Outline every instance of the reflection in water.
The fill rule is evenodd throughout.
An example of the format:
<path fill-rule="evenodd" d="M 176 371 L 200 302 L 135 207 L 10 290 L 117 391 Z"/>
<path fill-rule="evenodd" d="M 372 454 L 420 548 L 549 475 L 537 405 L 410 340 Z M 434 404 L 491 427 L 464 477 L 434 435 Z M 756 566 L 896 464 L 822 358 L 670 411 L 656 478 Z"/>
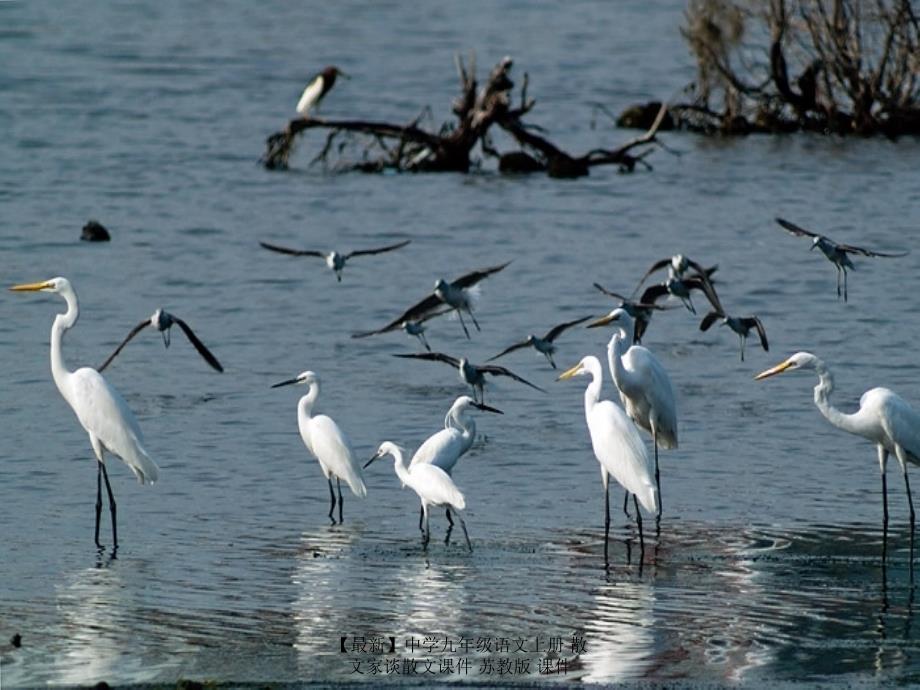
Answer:
<path fill-rule="evenodd" d="M 602 586 L 594 596 L 595 604 L 585 628 L 587 643 L 580 660 L 588 673 L 582 679 L 591 682 L 616 683 L 642 678 L 651 664 L 654 651 L 654 583 L 624 581 Z"/>

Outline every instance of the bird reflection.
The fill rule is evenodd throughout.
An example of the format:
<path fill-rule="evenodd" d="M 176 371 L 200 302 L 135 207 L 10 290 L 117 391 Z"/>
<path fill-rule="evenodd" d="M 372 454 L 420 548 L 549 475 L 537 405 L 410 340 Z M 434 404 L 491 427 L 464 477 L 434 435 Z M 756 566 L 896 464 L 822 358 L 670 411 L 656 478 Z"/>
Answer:
<path fill-rule="evenodd" d="M 594 598 L 594 608 L 586 626 L 585 635 L 586 642 L 580 660 L 587 673 L 580 680 L 597 683 L 613 683 L 628 682 L 643 678 L 654 661 L 655 647 L 655 592 L 652 584 L 645 582 L 620 581 L 601 586 Z"/>

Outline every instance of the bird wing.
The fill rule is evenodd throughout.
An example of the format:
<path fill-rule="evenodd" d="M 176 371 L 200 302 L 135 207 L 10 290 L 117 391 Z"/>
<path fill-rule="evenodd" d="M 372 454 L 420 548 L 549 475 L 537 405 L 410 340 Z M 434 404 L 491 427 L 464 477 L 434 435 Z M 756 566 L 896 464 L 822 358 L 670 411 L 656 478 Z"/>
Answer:
<path fill-rule="evenodd" d="M 314 250 L 297 250 L 283 247 L 260 241 L 259 244 L 264 248 L 275 252 L 297 256 L 317 256 L 315 257 L 325 258 L 326 254 L 322 252 Z"/>
<path fill-rule="evenodd" d="M 846 244 L 838 244 L 836 249 L 846 252 L 860 254 L 869 257 L 873 257 L 896 258 L 906 256 L 909 252 L 905 251 L 901 252 L 880 252 Z"/>
<path fill-rule="evenodd" d="M 723 316 L 720 312 L 714 311 L 710 311 L 702 320 L 700 324 L 700 331 L 707 331 L 717 320 Z"/>
<path fill-rule="evenodd" d="M 305 116 L 309 113 L 310 108 L 320 99 L 323 89 L 323 82 L 322 75 L 317 73 L 310 81 L 304 90 L 300 98 L 296 107 L 297 112 Z"/>
<path fill-rule="evenodd" d="M 565 330 L 573 326 L 584 322 L 593 317 L 587 316 L 582 318 L 566 322 L 558 325 L 554 327 L 544 336 L 544 340 L 552 342 L 557 337 Z"/>
<path fill-rule="evenodd" d="M 654 464 L 635 426 L 619 406 L 608 400 L 602 400 L 592 407 L 587 419 L 593 448 L 596 457 L 605 470 L 622 486 L 629 492 L 635 494 L 645 509 L 652 513 L 657 512 L 657 497 L 653 478 L 654 472 Z"/>
<path fill-rule="evenodd" d="M 486 360 L 487 361 L 492 361 L 505 355 L 513 351 L 524 348 L 529 346 L 530 344 L 528 340 L 524 340 L 514 344 L 510 346 L 498 354 Z"/>
<path fill-rule="evenodd" d="M 646 272 L 642 277 L 637 285 L 636 290 L 641 287 L 644 282 L 652 273 L 670 265 L 671 261 L 671 257 L 660 260 L 654 263 Z"/>
<path fill-rule="evenodd" d="M 752 327 L 756 329 L 762 346 L 765 351 L 769 351 L 769 346 L 766 333 L 762 323 L 758 317 L 754 316 L 742 319 L 742 323 L 748 328 Z"/>
<path fill-rule="evenodd" d="M 605 288 L 596 282 L 592 285 L 598 290 L 608 296 L 618 299 L 622 302 L 627 302 L 628 298 L 618 293 L 609 290 Z"/>
<path fill-rule="evenodd" d="M 636 378 L 637 387 L 646 401 L 649 409 L 657 417 L 658 446 L 665 448 L 676 448 L 678 444 L 678 432 L 676 400 L 671 381 L 666 369 L 649 349 L 639 346 L 633 346 L 624 355 L 624 365 Z"/>
<path fill-rule="evenodd" d="M 515 374 L 506 368 L 496 365 L 480 365 L 476 367 L 479 371 L 493 375 L 500 375 L 507 376 L 515 380 L 525 384 L 535 389 L 545 393 L 545 390 L 531 383 L 525 379 Z"/>
<path fill-rule="evenodd" d="M 409 244 L 412 241 L 407 239 L 401 242 L 373 249 L 357 250 L 352 251 L 345 255 L 346 260 L 354 256 L 371 255 L 392 251 L 403 247 Z"/>
<path fill-rule="evenodd" d="M 411 459 L 410 466 L 422 464 L 435 465 L 450 474 L 460 457 L 468 451 L 472 444 L 473 439 L 471 435 L 465 438 L 462 432 L 455 428 L 447 428 L 439 431 L 427 438 L 417 450 Z"/>
<path fill-rule="evenodd" d="M 431 505 L 449 505 L 459 510 L 465 509 L 465 501 L 464 497 L 449 475 L 439 467 L 429 464 L 416 464 L 410 471 L 411 486 L 421 498 Z"/>
<path fill-rule="evenodd" d="M 713 286 L 707 277 L 700 275 L 696 275 L 682 280 L 688 289 L 696 289 L 701 291 L 706 297 L 716 311 L 724 312 L 723 308 Z"/>
<path fill-rule="evenodd" d="M 442 311 L 437 310 L 437 307 L 444 303 L 436 294 L 432 293 L 408 309 L 402 314 L 383 327 L 375 330 L 354 333 L 351 337 L 356 338 L 360 338 L 391 331 L 400 328 L 403 322 L 408 321 L 423 321 L 434 316 L 454 310 L 453 308 Z"/>
<path fill-rule="evenodd" d="M 97 372 L 102 372 L 122 350 L 134 336 L 138 334 L 143 329 L 151 324 L 151 319 L 148 318 L 135 326 L 109 357 L 105 360 L 101 366 L 97 368 Z"/>
<path fill-rule="evenodd" d="M 447 363 L 456 368 L 459 368 L 460 363 L 458 359 L 448 355 L 438 352 L 427 352 L 423 353 L 397 354 L 392 356 L 403 358 L 412 358 L 433 361 L 439 361 Z"/>
<path fill-rule="evenodd" d="M 864 394 L 863 398 L 874 393 L 882 393 L 880 416 L 880 422 L 889 437 L 913 456 L 912 461 L 920 463 L 920 415 L 902 398 L 890 390 L 882 388 L 876 388 Z M 860 402 L 862 408 L 863 399 Z"/>
<path fill-rule="evenodd" d="M 309 427 L 310 443 L 312 451 L 323 466 L 335 476 L 347 482 L 355 496 L 365 497 L 367 492 L 363 479 L 361 467 L 355 458 L 355 454 L 350 440 L 334 420 L 325 415 L 319 415 L 311 418 Z"/>
<path fill-rule="evenodd" d="M 141 483 L 157 481 L 159 468 L 146 452 L 143 443 L 143 435 L 134 415 L 122 397 L 105 379 L 98 371 L 88 367 L 82 367 L 69 376 L 70 395 L 68 399 L 81 424 L 88 433 L 98 439 L 105 449 L 121 458 L 129 467 Z"/>
<path fill-rule="evenodd" d="M 819 237 L 826 237 L 819 234 L 805 229 L 787 220 L 778 217 L 774 220 L 790 233 L 797 236 L 814 238 Z"/>
<path fill-rule="evenodd" d="M 639 301 L 644 305 L 654 305 L 657 300 L 669 294 L 665 284 L 657 284 L 648 287 L 642 294 Z"/>
<path fill-rule="evenodd" d="M 511 261 L 498 265 L 474 271 L 464 275 L 457 279 L 451 282 L 451 286 L 455 288 L 467 288 L 477 283 L 490 275 L 500 271 L 512 262 Z"/>
<path fill-rule="evenodd" d="M 194 333 L 185 321 L 173 315 L 172 316 L 173 320 L 178 324 L 188 339 L 198 352 L 210 366 L 219 372 L 223 372 L 223 368 L 217 359 Z"/>

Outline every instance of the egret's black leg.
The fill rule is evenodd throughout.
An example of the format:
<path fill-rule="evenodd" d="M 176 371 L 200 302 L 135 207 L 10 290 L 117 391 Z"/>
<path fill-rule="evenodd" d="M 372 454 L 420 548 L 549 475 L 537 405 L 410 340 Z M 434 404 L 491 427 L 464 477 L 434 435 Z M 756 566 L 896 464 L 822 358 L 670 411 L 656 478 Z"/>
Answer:
<path fill-rule="evenodd" d="M 477 331 L 481 331 L 481 329 L 473 313 L 472 309 L 467 308 L 468 313 L 473 323 L 477 330 Z"/>
<path fill-rule="evenodd" d="M 419 527 L 420 531 L 424 532 L 423 519 L 424 521 L 424 508 L 420 507 Z"/>
<path fill-rule="evenodd" d="M 425 530 L 423 536 L 423 547 L 427 552 L 427 547 L 430 540 L 430 516 L 428 512 L 429 511 L 425 511 Z"/>
<path fill-rule="evenodd" d="M 628 511 L 628 507 L 629 493 L 627 489 L 624 494 L 623 511 L 628 520 L 631 517 Z"/>
<path fill-rule="evenodd" d="M 467 338 L 470 339 L 470 335 L 468 330 L 466 326 L 462 315 L 462 311 L 460 309 L 456 309 L 462 327 Z"/>
<path fill-rule="evenodd" d="M 454 524 L 450 509 L 448 506 L 446 509 L 446 514 L 447 520 L 449 524 L 448 528 L 446 532 L 445 541 L 445 545 L 449 543 L 452 531 Z"/>
<path fill-rule="evenodd" d="M 342 524 L 343 522 L 343 498 L 341 490 L 340 480 L 337 476 L 336 480 L 338 493 L 338 502 L 339 512 L 339 523 Z"/>
<path fill-rule="evenodd" d="M 108 497 L 112 524 L 113 542 L 113 548 L 117 548 L 118 544 L 117 535 L 117 524 L 116 505 L 105 466 L 103 463 L 100 463 Z"/>
<path fill-rule="evenodd" d="M 336 499 L 332 483 L 331 476 L 328 480 L 328 483 L 330 494 L 331 503 L 329 513 L 328 515 L 333 525 L 337 523 L 336 522 L 334 516 L 334 512 L 336 503 Z"/>
<path fill-rule="evenodd" d="M 465 522 L 462 517 L 458 513 L 457 517 L 460 522 L 470 553 L 473 551 L 471 543 L 466 526 L 465 527 Z"/>
<path fill-rule="evenodd" d="M 882 476 L 883 504 L 883 537 L 882 560 L 885 563 L 887 556 L 887 536 L 889 515 L 888 514 L 887 487 L 886 476 L 883 471 Z"/>
<path fill-rule="evenodd" d="M 660 482 L 659 459 L 657 436 L 657 430 L 653 430 L 653 439 L 655 462 L 655 474 L 657 493 L 658 505 L 658 509 L 656 517 L 656 524 L 660 524 L 663 508 L 662 496 Z"/>
<path fill-rule="evenodd" d="M 638 502 L 637 497 L 633 493 L 634 505 L 636 513 L 636 520 L 638 528 L 640 541 L 640 552 L 644 555 L 644 538 L 642 526 L 642 520 Z M 640 557 L 641 560 L 641 554 Z"/>
<path fill-rule="evenodd" d="M 914 549 L 915 519 L 915 513 L 913 505 L 907 470 L 906 462 L 902 467 L 907 496 L 909 504 L 910 526 L 909 557 L 909 568 L 911 579 L 913 581 L 914 567 L 914 557 L 913 559 Z"/>
<path fill-rule="evenodd" d="M 102 477 L 102 463 L 97 462 L 98 467 L 97 472 L 97 497 L 95 507 L 95 542 L 96 546 L 101 548 L 99 537 L 100 522 L 102 505 L 101 491 Z"/>
<path fill-rule="evenodd" d="M 605 484 L 605 535 L 604 546 L 605 566 L 609 565 L 609 557 L 608 548 L 610 520 L 609 497 L 609 477 Z"/>

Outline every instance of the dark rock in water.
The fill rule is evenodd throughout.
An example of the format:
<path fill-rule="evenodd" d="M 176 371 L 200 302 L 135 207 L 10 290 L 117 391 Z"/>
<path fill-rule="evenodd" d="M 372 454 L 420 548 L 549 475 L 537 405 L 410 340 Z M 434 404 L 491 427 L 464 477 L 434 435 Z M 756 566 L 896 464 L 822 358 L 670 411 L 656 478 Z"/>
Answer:
<path fill-rule="evenodd" d="M 646 130 L 650 129 L 656 118 L 662 106 L 661 102 L 654 101 L 648 103 L 629 106 L 623 111 L 617 119 L 616 123 L 618 127 Z M 664 116 L 658 131 L 665 131 L 675 129 L 675 123 L 670 112 L 667 112 Z"/>
<path fill-rule="evenodd" d="M 499 171 L 507 174 L 541 172 L 547 169 L 545 165 L 530 155 L 522 151 L 504 153 L 499 160 Z"/>
<path fill-rule="evenodd" d="M 109 232 L 102 224 L 95 220 L 90 220 L 82 228 L 81 240 L 97 242 L 106 241 L 110 241 L 111 239 Z"/>
<path fill-rule="evenodd" d="M 22 643 L 22 639 L 21 634 L 17 633 L 12 636 L 10 642 L 14 648 L 20 648 Z"/>

